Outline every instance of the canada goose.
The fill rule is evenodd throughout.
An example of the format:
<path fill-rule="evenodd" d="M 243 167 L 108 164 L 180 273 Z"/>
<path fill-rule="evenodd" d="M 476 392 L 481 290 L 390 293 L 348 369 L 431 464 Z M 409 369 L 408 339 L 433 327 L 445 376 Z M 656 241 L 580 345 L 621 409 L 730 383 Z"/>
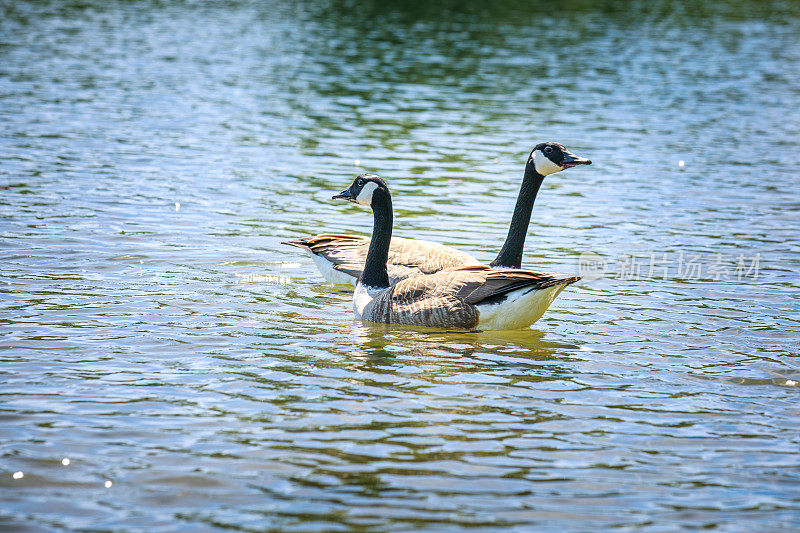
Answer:
<path fill-rule="evenodd" d="M 531 152 L 526 164 L 524 176 L 505 243 L 495 259 L 489 264 L 492 268 L 520 268 L 524 244 L 534 202 L 545 176 L 574 166 L 591 164 L 590 160 L 576 156 L 559 143 L 549 142 L 536 145 Z M 302 248 L 309 253 L 325 279 L 330 282 L 355 285 L 365 262 L 370 239 L 363 236 L 336 234 L 321 234 L 311 237 L 289 240 L 282 243 Z M 428 241 L 394 237 L 391 241 L 388 258 L 388 274 L 392 282 L 421 274 L 431 274 L 444 269 L 481 264 L 478 260 L 466 253 L 444 245 Z M 339 269 L 340 265 L 345 265 L 346 269 Z"/>
<path fill-rule="evenodd" d="M 393 216 L 391 195 L 385 182 L 378 175 L 362 174 L 356 178 L 349 188 L 332 197 L 352 201 L 372 208 L 374 220 L 373 231 L 363 269 L 359 264 L 354 268 L 337 264 L 337 268 L 351 275 L 359 275 L 353 298 L 354 312 L 357 318 L 373 322 L 421 326 L 492 330 L 517 329 L 528 326 L 538 320 L 563 288 L 581 278 L 552 272 L 540 272 L 518 269 L 495 269 L 485 265 L 463 266 L 408 278 L 391 285 L 387 269 L 392 230 Z"/>

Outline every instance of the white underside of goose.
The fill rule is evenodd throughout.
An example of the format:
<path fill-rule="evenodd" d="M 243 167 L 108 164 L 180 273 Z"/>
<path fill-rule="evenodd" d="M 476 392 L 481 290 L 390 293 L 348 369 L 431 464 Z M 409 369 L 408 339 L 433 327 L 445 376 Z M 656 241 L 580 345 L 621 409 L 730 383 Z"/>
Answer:
<path fill-rule="evenodd" d="M 356 285 L 357 281 L 357 278 L 335 269 L 333 263 L 322 257 L 314 253 L 308 252 L 320 272 L 326 281 L 330 283 Z"/>
<path fill-rule="evenodd" d="M 378 294 L 387 289 L 376 289 L 364 286 L 363 284 L 357 284 L 353 296 L 353 308 L 355 316 L 357 319 L 361 320 L 363 316 L 363 312 L 366 307 Z"/>
<path fill-rule="evenodd" d="M 567 286 L 562 284 L 536 290 L 522 289 L 509 293 L 506 299 L 501 302 L 492 304 L 476 304 L 479 313 L 479 318 L 477 329 L 484 330 L 510 330 L 528 327 L 539 319 L 549 307 L 557 296 Z"/>

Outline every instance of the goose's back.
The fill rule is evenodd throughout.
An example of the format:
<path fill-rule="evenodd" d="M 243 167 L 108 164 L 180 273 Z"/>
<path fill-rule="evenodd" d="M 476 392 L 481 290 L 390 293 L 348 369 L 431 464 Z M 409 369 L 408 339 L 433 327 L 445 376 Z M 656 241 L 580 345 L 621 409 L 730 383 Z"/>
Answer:
<path fill-rule="evenodd" d="M 423 274 L 433 274 L 443 270 L 479 264 L 471 255 L 448 246 L 429 241 L 392 237 L 387 264 L 387 268 L 391 284 L 396 282 Z M 369 237 L 339 234 L 321 234 L 311 237 L 287 241 L 285 243 L 305 249 L 331 263 L 336 269 L 358 280 L 363 270 L 370 241 Z"/>

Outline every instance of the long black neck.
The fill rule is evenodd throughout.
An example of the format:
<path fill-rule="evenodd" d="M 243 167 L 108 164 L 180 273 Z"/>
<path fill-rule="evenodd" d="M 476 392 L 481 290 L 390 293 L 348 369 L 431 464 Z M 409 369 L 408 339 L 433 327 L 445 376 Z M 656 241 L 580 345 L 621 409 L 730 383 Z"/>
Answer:
<path fill-rule="evenodd" d="M 366 259 L 365 266 L 360 280 L 363 285 L 374 288 L 389 288 L 389 280 L 387 270 L 388 253 L 391 240 L 393 220 L 392 202 L 389 192 L 382 189 L 376 189 L 373 194 L 372 207 L 374 218 L 374 223 L 372 236 Z"/>
<path fill-rule="evenodd" d="M 525 239 L 535 199 L 544 177 L 536 171 L 533 161 L 529 159 L 526 169 L 505 243 L 495 259 L 489 265 L 493 267 L 514 268 L 520 268 L 521 264 Z"/>

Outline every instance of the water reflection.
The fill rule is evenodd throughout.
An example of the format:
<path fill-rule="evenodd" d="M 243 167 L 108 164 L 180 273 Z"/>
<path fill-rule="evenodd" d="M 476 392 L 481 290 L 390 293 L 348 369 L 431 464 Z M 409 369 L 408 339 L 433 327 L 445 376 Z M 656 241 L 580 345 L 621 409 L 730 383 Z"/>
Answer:
<path fill-rule="evenodd" d="M 446 362 L 452 359 L 480 359 L 481 354 L 503 354 L 504 356 L 546 360 L 576 349 L 575 346 L 545 338 L 545 332 L 531 329 L 512 331 L 475 331 L 469 332 L 459 331 L 447 332 L 409 326 L 394 326 L 364 322 L 356 322 L 353 329 L 354 345 L 361 348 L 352 354 L 370 361 L 377 361 L 386 357 L 391 358 L 400 355 L 408 357 L 418 357 Z"/>

